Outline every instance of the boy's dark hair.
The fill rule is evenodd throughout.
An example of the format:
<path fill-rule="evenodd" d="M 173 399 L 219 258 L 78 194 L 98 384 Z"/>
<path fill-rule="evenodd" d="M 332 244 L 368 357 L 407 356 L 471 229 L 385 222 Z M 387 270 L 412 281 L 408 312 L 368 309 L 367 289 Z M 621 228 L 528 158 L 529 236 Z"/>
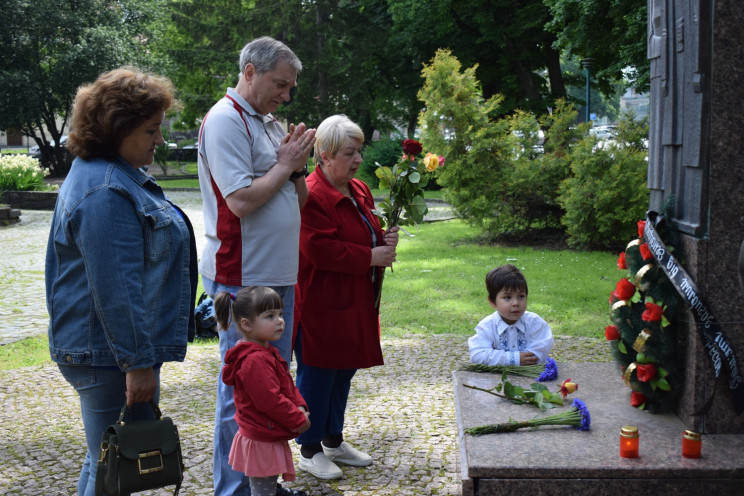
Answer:
<path fill-rule="evenodd" d="M 231 319 L 236 322 L 243 318 L 252 322 L 262 313 L 266 311 L 279 309 L 283 310 L 283 302 L 281 296 L 272 289 L 267 287 L 257 286 L 243 288 L 235 295 L 225 292 L 218 293 L 214 299 L 214 309 L 217 322 L 221 330 L 227 330 Z"/>
<path fill-rule="evenodd" d="M 505 288 L 509 290 L 518 291 L 523 290 L 528 294 L 528 288 L 526 279 L 521 271 L 517 267 L 512 264 L 506 264 L 492 269 L 487 275 L 485 279 L 489 300 L 495 302 L 498 293 Z"/>

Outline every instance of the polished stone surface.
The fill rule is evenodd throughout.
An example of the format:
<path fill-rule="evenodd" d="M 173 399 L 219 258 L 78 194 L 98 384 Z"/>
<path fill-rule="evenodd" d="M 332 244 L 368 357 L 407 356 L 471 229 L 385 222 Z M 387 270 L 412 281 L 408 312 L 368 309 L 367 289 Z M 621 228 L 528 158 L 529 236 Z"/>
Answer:
<path fill-rule="evenodd" d="M 744 17 L 744 3 L 739 0 L 717 0 L 713 5 L 712 49 L 710 91 L 710 136 L 705 148 L 709 150 L 708 194 L 709 204 L 709 232 L 701 239 L 686 236 L 683 242 L 683 263 L 703 294 L 737 356 L 739 369 L 744 369 L 744 293 L 738 281 L 738 260 L 740 247 L 744 238 L 744 195 L 742 188 L 744 173 L 744 140 L 740 130 L 744 128 L 744 114 L 741 109 L 744 98 L 744 66 L 740 62 L 744 56 L 744 42 L 741 33 L 741 21 Z M 714 433 L 744 433 L 744 414 L 735 414 L 730 398 L 728 380 L 722 376 L 716 381 L 710 361 L 706 354 L 694 323 L 686 329 L 688 353 L 686 386 L 678 415 L 685 424 L 698 430 Z M 714 393 L 712 408 L 706 415 L 697 417 L 690 414 L 699 410 Z"/>
<path fill-rule="evenodd" d="M 681 433 L 687 427 L 674 415 L 653 415 L 629 406 L 630 391 L 622 381 L 621 374 L 614 363 L 569 363 L 559 363 L 559 379 L 545 384 L 553 390 L 569 377 L 579 384 L 579 390 L 566 400 L 566 405 L 543 413 L 531 406 L 514 404 L 484 392 L 465 388 L 463 383 L 489 389 L 500 381 L 500 375 L 458 371 L 454 373 L 456 410 L 460 440 L 463 495 L 516 494 L 532 491 L 541 494 L 599 494 L 604 495 L 653 494 L 701 494 L 715 490 L 719 495 L 741 494 L 744 481 L 744 459 L 741 455 L 744 439 L 743 435 L 704 435 L 701 459 L 686 459 L 681 456 Z M 526 420 L 563 411 L 569 407 L 572 397 L 580 398 L 587 406 L 592 417 L 591 430 L 586 432 L 563 426 L 522 429 L 515 432 L 480 436 L 463 435 L 463 429 L 484 424 Z M 623 425 L 637 425 L 640 435 L 640 456 L 634 460 L 619 457 L 619 431 Z M 511 383 L 526 386 L 534 381 L 530 378 L 508 377 Z"/>

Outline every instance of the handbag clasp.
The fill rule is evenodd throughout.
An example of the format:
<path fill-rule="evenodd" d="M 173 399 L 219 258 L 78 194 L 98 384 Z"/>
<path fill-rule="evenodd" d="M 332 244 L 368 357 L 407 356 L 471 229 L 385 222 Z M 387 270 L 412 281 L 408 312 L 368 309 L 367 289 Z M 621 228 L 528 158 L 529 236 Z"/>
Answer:
<path fill-rule="evenodd" d="M 162 454 L 160 450 L 145 452 L 139 454 L 138 463 L 139 475 L 147 474 L 162 471 L 164 470 Z M 151 468 L 143 468 L 142 463 L 143 459 L 151 458 L 154 457 L 159 457 L 159 466 L 155 466 Z"/>

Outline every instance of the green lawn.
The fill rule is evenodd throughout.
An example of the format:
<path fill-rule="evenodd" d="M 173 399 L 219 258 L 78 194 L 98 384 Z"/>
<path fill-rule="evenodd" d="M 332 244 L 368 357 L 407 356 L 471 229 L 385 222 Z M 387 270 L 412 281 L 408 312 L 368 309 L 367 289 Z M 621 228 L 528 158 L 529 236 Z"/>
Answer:
<path fill-rule="evenodd" d="M 483 243 L 477 231 L 459 220 L 422 224 L 412 239 L 402 234 L 398 250 L 398 259 L 392 270 L 386 270 L 381 305 L 381 325 L 384 336 L 400 336 L 409 334 L 450 333 L 465 336 L 472 335 L 478 321 L 493 311 L 487 301 L 484 279 L 491 267 L 512 262 L 524 272 L 529 286 L 528 309 L 537 313 L 547 320 L 556 335 L 573 336 L 604 337 L 604 328 L 609 322 L 608 296 L 622 274 L 616 267 L 616 253 L 580 251 L 524 246 L 502 246 Z M 40 364 L 48 361 L 47 338 L 42 337 L 0 346 L 0 370 Z"/>

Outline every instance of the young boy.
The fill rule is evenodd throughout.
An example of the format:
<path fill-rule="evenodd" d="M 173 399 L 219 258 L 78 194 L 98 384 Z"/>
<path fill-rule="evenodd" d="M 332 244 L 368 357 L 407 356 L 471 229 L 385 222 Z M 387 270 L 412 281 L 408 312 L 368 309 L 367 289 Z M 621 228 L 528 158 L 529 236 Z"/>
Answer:
<path fill-rule="evenodd" d="M 475 329 L 477 334 L 468 340 L 471 362 L 488 365 L 517 366 L 531 365 L 544 363 L 553 344 L 552 332 L 546 321 L 533 312 L 526 311 L 528 290 L 526 280 L 522 272 L 510 263 L 493 269 L 486 275 L 486 284 L 489 304 L 497 311 L 479 322 Z"/>

